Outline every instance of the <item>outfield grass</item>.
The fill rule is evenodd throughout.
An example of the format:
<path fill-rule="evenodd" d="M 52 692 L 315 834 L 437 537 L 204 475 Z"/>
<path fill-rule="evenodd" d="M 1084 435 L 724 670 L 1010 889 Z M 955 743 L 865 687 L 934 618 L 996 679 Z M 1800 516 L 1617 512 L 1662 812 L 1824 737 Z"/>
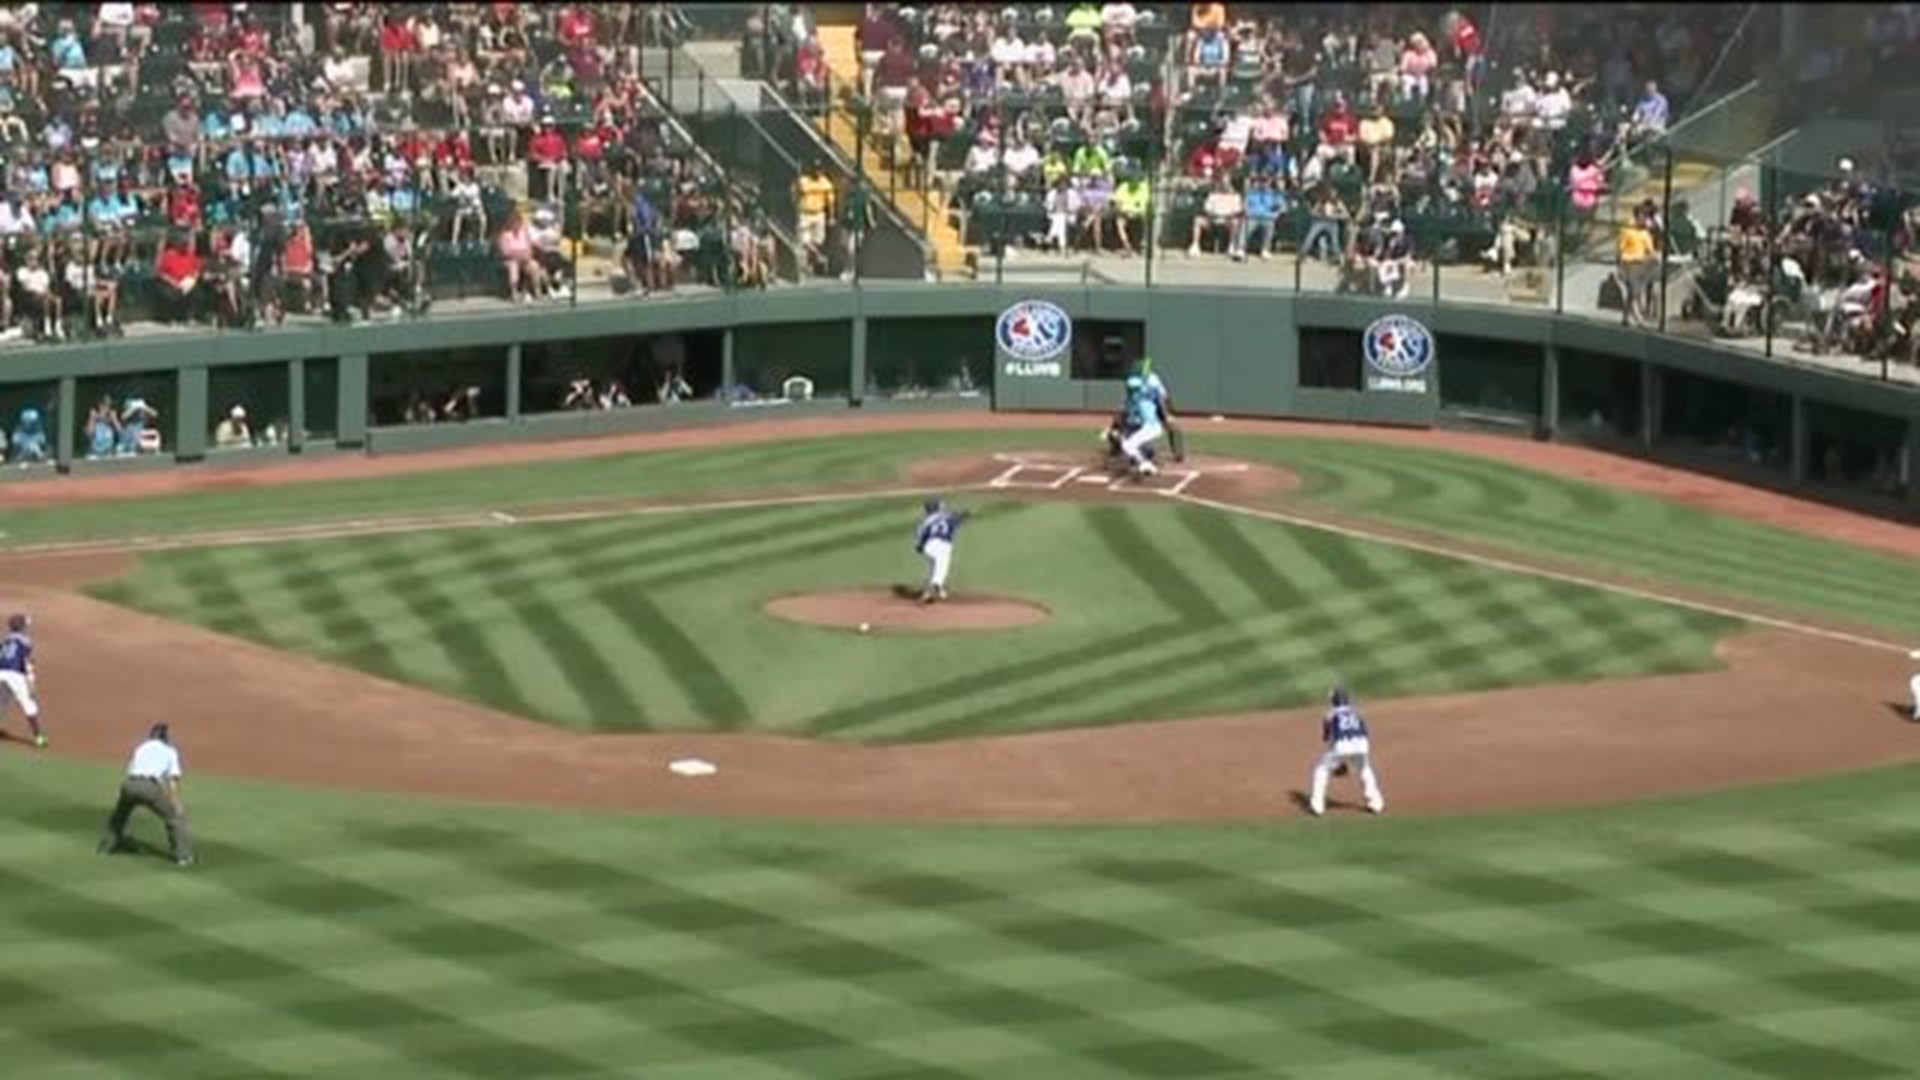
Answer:
<path fill-rule="evenodd" d="M 925 570 L 910 545 L 919 506 L 909 500 L 725 510 L 584 522 L 165 552 L 146 557 L 138 574 L 97 590 L 115 601 L 572 728 L 591 730 L 747 729 L 863 740 L 915 740 L 1306 704 L 1340 676 L 1381 697 L 1706 669 L 1728 619 L 1211 510 L 1177 505 L 980 501 L 959 549 L 955 588 L 1020 595 L 1056 612 L 1046 625 L 990 634 L 865 636 L 771 620 L 758 610 L 771 597 L 796 592 L 917 582 Z"/>
<path fill-rule="evenodd" d="M 545 814 L 194 781 L 202 865 L 181 873 L 159 859 L 91 855 L 113 770 L 0 752 L 0 1073 L 30 1079 L 348 1077 L 945 1078 L 1241 1077 L 1721 1080 L 1910 1077 L 1920 1014 L 1920 772 L 1910 770 L 1590 813 L 1211 828 L 876 828 Z"/>

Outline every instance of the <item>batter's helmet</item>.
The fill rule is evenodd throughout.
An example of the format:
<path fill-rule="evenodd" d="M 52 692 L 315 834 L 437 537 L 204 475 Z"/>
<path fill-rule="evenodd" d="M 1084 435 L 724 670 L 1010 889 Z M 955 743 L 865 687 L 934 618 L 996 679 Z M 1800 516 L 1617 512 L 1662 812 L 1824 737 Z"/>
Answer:
<path fill-rule="evenodd" d="M 943 506 L 942 500 L 936 497 L 929 497 L 923 504 L 923 510 L 927 513 L 933 513 L 939 511 Z"/>
<path fill-rule="evenodd" d="M 23 613 L 16 613 L 9 616 L 7 624 L 9 630 L 13 632 L 23 632 L 28 626 L 30 621 L 28 616 Z"/>
<path fill-rule="evenodd" d="M 1126 387 L 1129 391 L 1138 391 L 1144 388 L 1145 383 L 1143 378 L 1138 375 L 1132 375 L 1127 378 L 1125 383 Z"/>

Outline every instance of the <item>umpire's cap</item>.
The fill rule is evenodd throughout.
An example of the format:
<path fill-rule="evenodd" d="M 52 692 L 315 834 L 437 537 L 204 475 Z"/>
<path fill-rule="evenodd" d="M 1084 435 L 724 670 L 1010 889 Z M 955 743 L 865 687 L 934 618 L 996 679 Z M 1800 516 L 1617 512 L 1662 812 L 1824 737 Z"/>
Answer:
<path fill-rule="evenodd" d="M 14 613 L 8 617 L 7 624 L 8 629 L 13 632 L 20 632 L 25 630 L 31 621 L 25 613 Z"/>
<path fill-rule="evenodd" d="M 155 739 L 164 742 L 170 742 L 170 725 L 164 721 L 152 725 L 149 731 L 148 739 Z"/>

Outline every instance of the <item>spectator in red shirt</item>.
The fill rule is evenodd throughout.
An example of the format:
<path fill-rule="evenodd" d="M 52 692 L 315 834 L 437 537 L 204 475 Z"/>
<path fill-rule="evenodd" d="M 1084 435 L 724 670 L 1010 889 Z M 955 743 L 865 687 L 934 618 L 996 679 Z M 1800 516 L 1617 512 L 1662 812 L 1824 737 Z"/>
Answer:
<path fill-rule="evenodd" d="M 156 261 L 155 272 L 161 286 L 161 292 L 168 317 L 174 319 L 188 319 L 193 316 L 196 293 L 201 281 L 202 270 L 200 259 L 194 250 L 190 236 L 176 236 L 169 240 Z"/>
<path fill-rule="evenodd" d="M 902 35 L 893 18 L 893 4 L 867 3 L 857 31 L 857 41 L 860 54 L 863 96 L 871 98 L 878 63 L 889 51 L 891 43 Z"/>
<path fill-rule="evenodd" d="M 558 20 L 558 35 L 563 45 L 570 49 L 577 49 L 589 44 L 594 36 L 594 23 L 592 14 L 576 6 L 569 6 L 560 13 Z"/>
<path fill-rule="evenodd" d="M 606 126 L 598 125 L 586 125 L 581 130 L 574 140 L 574 153 L 581 160 L 587 162 L 597 162 L 603 159 L 607 145 L 617 138 L 617 133 Z"/>
<path fill-rule="evenodd" d="M 471 165 L 473 160 L 471 147 L 469 138 L 465 131 L 456 130 L 446 133 L 436 144 L 433 151 L 433 159 L 436 166 L 444 171 L 460 171 Z"/>
<path fill-rule="evenodd" d="M 237 51 L 257 57 L 265 57 L 268 53 L 269 38 L 267 32 L 260 24 L 257 18 L 251 12 L 242 14 L 234 38 L 234 45 Z"/>
<path fill-rule="evenodd" d="M 911 168 L 914 178 L 922 184 L 928 175 L 934 141 L 933 126 L 937 117 L 944 114 L 944 110 L 924 84 L 916 82 L 910 89 L 905 116 L 906 132 L 911 149 Z"/>
<path fill-rule="evenodd" d="M 192 231 L 198 228 L 202 220 L 202 211 L 197 184 L 175 184 L 169 191 L 167 203 L 167 216 L 173 227 Z"/>
<path fill-rule="evenodd" d="M 1343 94 L 1335 94 L 1331 106 L 1323 117 L 1319 126 L 1320 143 L 1331 151 L 1352 160 L 1354 151 L 1353 143 L 1357 135 L 1358 122 L 1347 103 Z"/>
<path fill-rule="evenodd" d="M 801 102 L 816 105 L 824 103 L 826 96 L 826 65 L 823 47 L 816 38 L 810 38 L 800 46 L 795 55 L 795 90 Z"/>
<path fill-rule="evenodd" d="M 411 67 L 412 55 L 419 47 L 417 34 L 410 17 L 390 15 L 381 29 L 379 43 L 383 63 L 384 85 L 389 92 L 411 93 Z"/>
<path fill-rule="evenodd" d="M 1187 175 L 1194 178 L 1209 179 L 1216 173 L 1220 166 L 1220 158 L 1217 140 L 1210 138 L 1197 145 L 1189 155 L 1186 168 Z"/>
<path fill-rule="evenodd" d="M 543 200 L 553 197 L 559 190 L 568 154 L 567 141 L 548 117 L 541 124 L 529 143 L 528 156 L 534 167 L 534 190 L 529 193 L 534 200 Z"/>

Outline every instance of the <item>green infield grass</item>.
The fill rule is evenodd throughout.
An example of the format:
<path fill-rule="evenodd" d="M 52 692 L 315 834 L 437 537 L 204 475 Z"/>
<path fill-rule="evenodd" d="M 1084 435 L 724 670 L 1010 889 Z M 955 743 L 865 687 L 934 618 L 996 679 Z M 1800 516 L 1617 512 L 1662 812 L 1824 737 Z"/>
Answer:
<path fill-rule="evenodd" d="M 1194 828 L 864 827 L 551 814 L 279 789 L 207 778 L 190 782 L 202 863 L 183 872 L 157 857 L 92 855 L 114 769 L 0 751 L 0 1074 L 29 1080 L 346 1078 L 634 1078 L 690 1080 L 1192 1077 L 1335 1080 L 1777 1080 L 1912 1077 L 1920 1008 L 1920 774 L 1911 769 L 1585 813 Z M 135 834 L 159 840 L 149 817 Z"/>
<path fill-rule="evenodd" d="M 790 593 L 919 582 L 925 571 L 910 542 L 920 507 L 911 500 L 871 500 L 621 517 L 593 521 L 171 551 L 147 555 L 138 574 L 96 590 L 114 601 L 576 729 L 608 731 L 695 729 L 752 730 L 874 741 L 915 740 L 1307 704 L 1342 676 L 1374 698 L 1704 669 L 1730 619 L 1209 509 L 1142 500 L 1127 504 L 980 500 L 960 540 L 953 587 L 1039 601 L 1056 614 L 1044 625 L 990 633 L 867 635 L 780 622 L 760 612 L 767 599 Z"/>
<path fill-rule="evenodd" d="M 1279 464 L 1300 474 L 1304 484 L 1284 499 L 1308 509 L 1327 508 L 1353 519 L 1453 536 L 1524 557 L 1542 556 L 1596 573 L 1628 575 L 1712 591 L 1723 598 L 1908 634 L 1920 600 L 1920 582 L 1910 561 L 1713 514 L 1662 500 L 1538 474 L 1502 462 L 1425 449 L 1308 439 L 1212 435 L 1196 426 L 1191 450 Z M 531 510 L 599 500 L 716 497 L 801 492 L 829 484 L 900 484 L 911 461 L 931 455 L 1041 448 L 1084 449 L 1090 442 L 1083 431 L 909 432 L 675 451 L 191 495 L 10 512 L 2 545 L 9 545 L 446 513 Z"/>

